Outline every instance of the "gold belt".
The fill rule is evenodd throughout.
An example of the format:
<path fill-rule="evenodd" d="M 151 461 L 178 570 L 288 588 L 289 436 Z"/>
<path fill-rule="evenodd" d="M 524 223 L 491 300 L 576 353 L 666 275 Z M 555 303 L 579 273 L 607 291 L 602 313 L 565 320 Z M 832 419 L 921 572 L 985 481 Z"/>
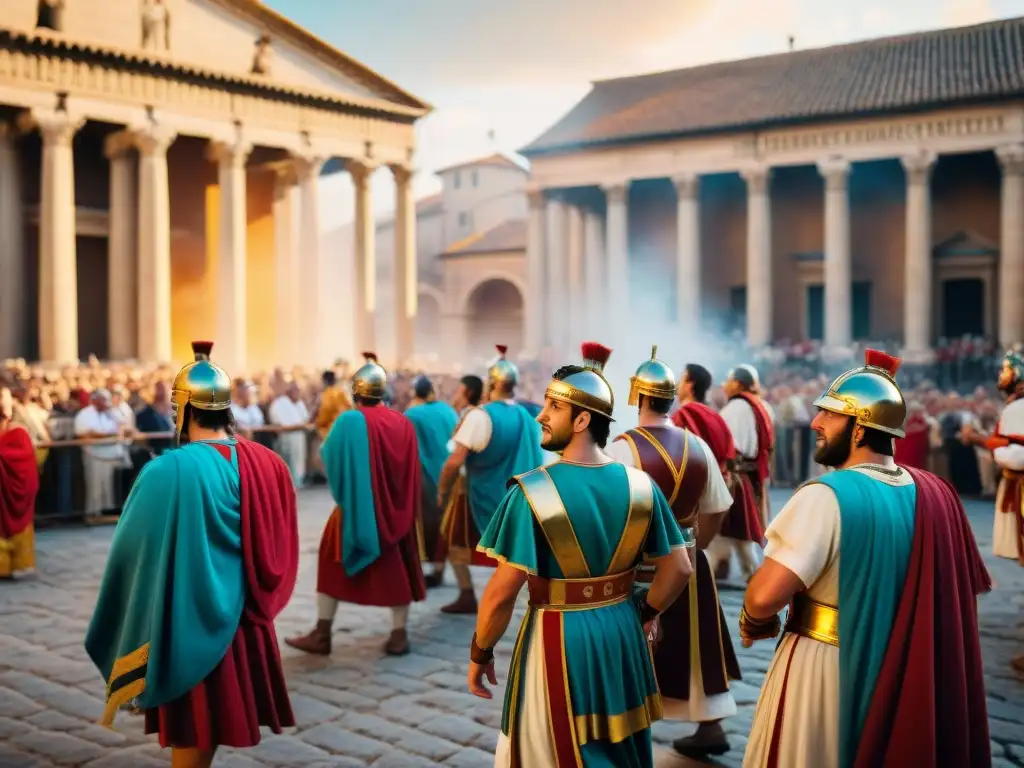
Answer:
<path fill-rule="evenodd" d="M 837 608 L 816 601 L 810 598 L 804 593 L 799 593 L 793 598 L 785 631 L 839 647 L 839 612 Z"/>
<path fill-rule="evenodd" d="M 1024 471 L 1016 471 L 1004 468 L 1002 471 L 1003 478 L 1008 479 L 1024 479 Z"/>

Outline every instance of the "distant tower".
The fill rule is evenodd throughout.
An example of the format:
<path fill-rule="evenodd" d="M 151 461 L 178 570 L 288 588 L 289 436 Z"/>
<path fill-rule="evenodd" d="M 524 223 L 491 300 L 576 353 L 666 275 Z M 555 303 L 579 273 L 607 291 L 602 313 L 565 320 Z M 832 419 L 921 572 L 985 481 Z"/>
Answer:
<path fill-rule="evenodd" d="M 792 34 L 788 38 L 789 51 L 793 51 L 794 50 L 795 42 L 795 38 Z"/>

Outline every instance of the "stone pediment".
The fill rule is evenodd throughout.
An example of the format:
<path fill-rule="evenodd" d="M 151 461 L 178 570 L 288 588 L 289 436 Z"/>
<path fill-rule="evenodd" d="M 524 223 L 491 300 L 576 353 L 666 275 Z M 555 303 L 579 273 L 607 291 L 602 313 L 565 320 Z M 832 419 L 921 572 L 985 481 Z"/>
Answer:
<path fill-rule="evenodd" d="M 430 110 L 428 105 L 257 0 L 78 0 L 64 3 L 58 30 L 38 29 L 34 32 L 100 51 L 146 59 L 157 65 L 179 67 L 212 73 L 228 79 L 255 79 L 269 86 L 365 103 L 381 102 L 422 113 Z M 23 0 L 14 0 L 25 7 L 14 26 L 34 29 L 36 1 Z"/>
<path fill-rule="evenodd" d="M 935 244 L 933 248 L 933 256 L 937 259 L 945 259 L 959 257 L 993 257 L 999 254 L 999 245 L 971 230 L 962 230 Z"/>

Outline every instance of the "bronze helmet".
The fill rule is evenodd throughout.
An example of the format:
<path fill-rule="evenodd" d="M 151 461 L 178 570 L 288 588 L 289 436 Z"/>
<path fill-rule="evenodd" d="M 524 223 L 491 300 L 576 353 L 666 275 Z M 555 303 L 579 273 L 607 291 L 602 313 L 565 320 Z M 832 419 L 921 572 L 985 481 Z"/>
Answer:
<path fill-rule="evenodd" d="M 840 414 L 854 417 L 857 425 L 877 430 L 898 438 L 905 437 L 904 427 L 907 411 L 907 407 L 902 393 L 894 378 L 901 363 L 900 359 L 869 348 L 865 353 L 865 365 L 845 372 L 836 378 L 825 393 L 813 403 L 817 408 Z"/>
<path fill-rule="evenodd" d="M 185 424 L 186 405 L 203 410 L 224 410 L 230 408 L 232 397 L 232 390 L 230 377 L 224 370 L 210 361 L 213 343 L 209 341 L 193 341 L 192 346 L 194 361 L 180 369 L 173 382 L 171 392 L 171 407 L 176 432 L 180 438 Z"/>
<path fill-rule="evenodd" d="M 581 345 L 584 370 L 570 375 L 561 380 L 553 379 L 549 384 L 545 393 L 546 397 L 568 403 L 602 415 L 612 420 L 614 405 L 614 397 L 612 389 L 603 372 L 612 350 L 596 342 L 586 342 Z"/>
<path fill-rule="evenodd" d="M 372 352 L 362 352 L 365 362 L 354 374 L 352 386 L 352 394 L 364 398 L 381 400 L 385 395 L 387 386 L 387 377 L 385 369 L 379 365 L 376 354 Z"/>
<path fill-rule="evenodd" d="M 506 355 L 508 348 L 506 345 L 496 345 L 498 355 L 491 363 L 488 367 L 488 380 L 493 384 L 498 383 L 509 384 L 513 386 L 518 385 L 519 373 L 518 368 L 514 363 L 507 359 Z"/>
<path fill-rule="evenodd" d="M 674 399 L 676 392 L 676 381 L 673 373 L 667 364 L 656 358 L 658 347 L 653 345 L 650 359 L 642 363 L 630 380 L 630 388 L 628 404 L 634 406 L 638 405 L 640 395 L 669 400 Z"/>

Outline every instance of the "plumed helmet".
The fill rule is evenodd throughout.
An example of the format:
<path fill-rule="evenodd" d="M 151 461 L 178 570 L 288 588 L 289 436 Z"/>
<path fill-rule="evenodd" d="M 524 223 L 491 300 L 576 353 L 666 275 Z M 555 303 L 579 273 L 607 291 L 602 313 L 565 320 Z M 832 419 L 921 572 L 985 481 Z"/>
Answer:
<path fill-rule="evenodd" d="M 488 378 L 491 383 L 502 383 L 512 385 L 518 384 L 519 374 L 517 366 L 505 357 L 508 349 L 507 345 L 495 345 L 498 355 L 489 365 L 487 374 Z"/>
<path fill-rule="evenodd" d="M 191 344 L 195 360 L 179 370 L 173 382 L 171 392 L 171 402 L 176 432 L 181 435 L 185 423 L 186 405 L 203 410 L 223 410 L 230 407 L 232 396 L 231 380 L 226 371 L 209 361 L 214 343 L 209 341 L 195 341 Z"/>
<path fill-rule="evenodd" d="M 630 388 L 628 404 L 632 406 L 638 405 L 640 395 L 669 400 L 674 399 L 676 392 L 676 382 L 674 374 L 667 364 L 656 358 L 658 347 L 653 345 L 650 359 L 642 363 L 630 380 Z"/>
<path fill-rule="evenodd" d="M 1003 367 L 1009 369 L 1014 378 L 1013 383 L 1017 383 L 1024 382 L 1024 355 L 1014 350 L 1008 350 L 1003 359 Z"/>
<path fill-rule="evenodd" d="M 554 379 L 550 382 L 545 393 L 546 397 L 568 403 L 602 415 L 611 420 L 614 407 L 614 397 L 612 389 L 603 372 L 612 350 L 596 342 L 586 342 L 581 345 L 583 371 L 571 374 L 562 380 Z"/>
<path fill-rule="evenodd" d="M 386 395 L 387 385 L 387 377 L 385 369 L 379 365 L 376 354 L 372 352 L 362 352 L 365 362 L 353 375 L 352 394 L 360 397 L 372 399 L 382 399 Z"/>
<path fill-rule="evenodd" d="M 854 417 L 858 425 L 901 438 L 905 436 L 904 427 L 907 409 L 903 394 L 894 379 L 901 363 L 900 359 L 869 348 L 865 353 L 865 365 L 845 372 L 836 378 L 825 393 L 813 403 L 818 408 L 840 414 Z"/>

